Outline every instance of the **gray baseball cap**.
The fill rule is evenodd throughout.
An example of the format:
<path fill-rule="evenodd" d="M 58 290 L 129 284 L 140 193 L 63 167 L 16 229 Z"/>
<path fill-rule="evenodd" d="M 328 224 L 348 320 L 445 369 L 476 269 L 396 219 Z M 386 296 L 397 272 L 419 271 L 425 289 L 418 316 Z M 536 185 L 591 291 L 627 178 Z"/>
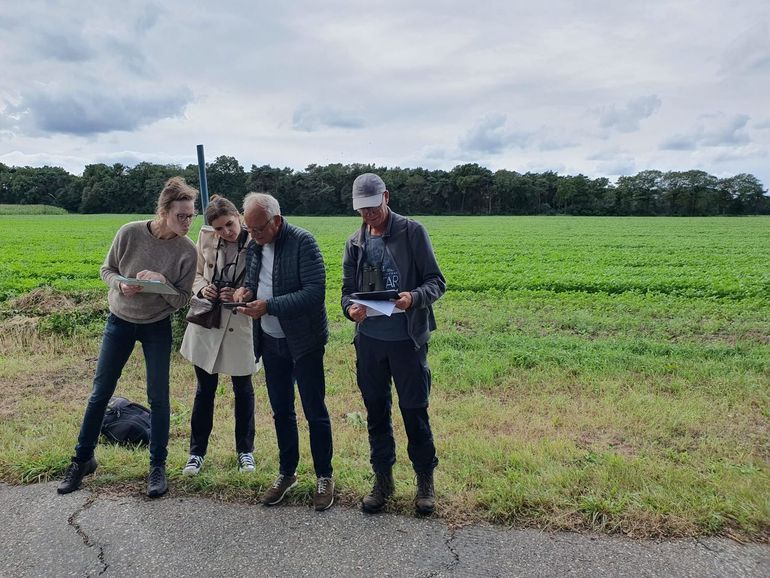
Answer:
<path fill-rule="evenodd" d="M 383 180 L 377 175 L 373 173 L 365 173 L 358 176 L 354 181 L 352 187 L 352 195 L 353 209 L 358 210 L 364 208 L 378 207 L 382 202 L 383 195 L 386 190 L 386 186 Z"/>

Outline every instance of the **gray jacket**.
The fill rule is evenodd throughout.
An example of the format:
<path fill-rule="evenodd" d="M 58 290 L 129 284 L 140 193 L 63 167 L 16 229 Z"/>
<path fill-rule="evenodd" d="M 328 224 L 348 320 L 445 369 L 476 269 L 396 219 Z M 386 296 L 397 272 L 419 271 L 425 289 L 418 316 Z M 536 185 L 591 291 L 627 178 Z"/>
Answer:
<path fill-rule="evenodd" d="M 267 313 L 277 316 L 286 337 L 289 350 L 295 360 L 310 352 L 323 347 L 328 339 L 328 326 L 325 305 L 325 267 L 319 247 L 311 233 L 282 220 L 282 226 L 275 240 L 275 254 L 273 268 L 273 297 L 267 301 Z M 248 248 L 245 286 L 256 296 L 262 257 L 262 247 L 251 240 Z M 260 359 L 262 334 L 260 320 L 254 320 L 253 332 L 255 355 Z"/>
<path fill-rule="evenodd" d="M 409 335 L 417 349 L 429 341 L 430 334 L 436 327 L 432 304 L 443 295 L 446 289 L 446 283 L 435 257 L 427 231 L 420 223 L 390 211 L 390 216 L 387 229 L 383 235 L 385 248 L 399 273 L 400 291 L 410 291 L 412 295 L 412 306 L 406 312 Z M 365 223 L 360 229 L 349 237 L 346 243 L 343 259 L 342 295 L 341 302 L 343 313 L 349 318 L 347 311 L 352 304 L 351 294 L 362 290 L 363 279 Z"/>

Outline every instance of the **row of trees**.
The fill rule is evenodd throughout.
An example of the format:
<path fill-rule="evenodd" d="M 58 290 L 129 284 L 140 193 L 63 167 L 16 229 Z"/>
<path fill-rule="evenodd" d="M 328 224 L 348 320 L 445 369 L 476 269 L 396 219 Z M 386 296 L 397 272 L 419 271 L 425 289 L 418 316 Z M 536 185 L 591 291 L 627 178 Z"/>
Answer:
<path fill-rule="evenodd" d="M 266 191 L 279 199 L 284 213 L 306 215 L 352 214 L 350 192 L 354 177 L 364 172 L 377 172 L 389 186 L 393 210 L 407 214 L 529 215 L 542 214 L 599 215 L 673 215 L 680 216 L 770 214 L 770 201 L 761 182 L 750 173 L 720 179 L 703 171 L 665 172 L 650 170 L 619 178 L 615 184 L 604 178 L 591 179 L 583 175 L 562 176 L 552 172 L 522 174 L 507 170 L 492 171 L 477 164 L 459 165 L 449 171 L 440 170 L 388 168 L 357 164 L 311 165 L 301 171 L 253 165 L 248 173 L 234 157 L 221 156 L 207 166 L 209 191 L 229 198 L 239 205 L 248 191 Z M 158 193 L 167 177 L 182 174 L 192 185 L 199 186 L 197 165 L 180 166 L 143 163 L 134 166 L 95 164 L 87 166 L 82 176 L 75 176 L 58 167 L 9 167 L 0 163 L 0 204 L 48 204 L 83 213 L 153 213 Z"/>

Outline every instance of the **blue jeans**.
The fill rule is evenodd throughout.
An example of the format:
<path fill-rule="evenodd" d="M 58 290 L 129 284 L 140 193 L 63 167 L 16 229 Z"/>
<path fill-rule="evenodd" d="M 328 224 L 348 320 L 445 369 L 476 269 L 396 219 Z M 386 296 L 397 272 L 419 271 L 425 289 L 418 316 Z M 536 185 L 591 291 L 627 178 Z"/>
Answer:
<path fill-rule="evenodd" d="M 137 324 L 126 321 L 111 313 L 106 324 L 91 395 L 88 402 L 78 438 L 75 459 L 85 461 L 92 457 L 98 440 L 107 405 L 115 391 L 117 383 L 137 341 L 141 342 L 145 358 L 147 381 L 147 395 L 151 411 L 150 461 L 152 465 L 162 465 L 166 462 L 170 422 L 169 385 L 169 370 L 172 342 L 171 317 L 149 324 Z"/>
<path fill-rule="evenodd" d="M 325 383 L 323 361 L 324 347 L 309 353 L 296 360 L 292 358 L 285 339 L 277 339 L 262 333 L 262 359 L 264 366 L 267 390 L 273 413 L 279 452 L 280 474 L 291 475 L 295 473 L 299 460 L 299 446 L 297 420 L 294 405 L 295 395 L 293 386 L 296 381 L 304 413 L 308 422 L 311 451 L 316 477 L 332 477 L 332 456 L 333 452 L 331 423 L 325 403 Z"/>
<path fill-rule="evenodd" d="M 435 446 L 428 414 L 428 404 L 431 385 L 431 374 L 427 361 L 427 343 L 415 351 L 412 341 L 387 341 L 371 338 L 359 332 L 355 337 L 357 380 L 367 412 L 367 424 L 370 446 L 370 461 L 375 472 L 388 472 L 396 462 L 396 448 L 392 425 L 391 410 L 392 406 L 391 379 L 395 384 L 399 399 L 399 405 L 407 436 L 407 452 L 416 473 L 430 473 L 438 464 Z"/>

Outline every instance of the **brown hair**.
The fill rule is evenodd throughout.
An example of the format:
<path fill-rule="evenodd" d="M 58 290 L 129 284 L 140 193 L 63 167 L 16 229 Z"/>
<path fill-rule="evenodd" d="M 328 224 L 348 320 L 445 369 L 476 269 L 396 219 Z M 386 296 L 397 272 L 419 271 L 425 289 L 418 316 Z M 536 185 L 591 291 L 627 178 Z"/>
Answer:
<path fill-rule="evenodd" d="M 168 179 L 164 185 L 164 187 L 160 194 L 157 202 L 156 215 L 160 216 L 163 213 L 168 213 L 173 202 L 178 201 L 196 201 L 198 194 L 198 190 L 187 184 L 184 178 L 180 176 L 176 176 Z"/>
<path fill-rule="evenodd" d="M 210 224 L 219 217 L 226 216 L 234 216 L 240 219 L 240 215 L 237 208 L 230 200 L 215 194 L 211 198 L 205 212 L 206 222 Z"/>

